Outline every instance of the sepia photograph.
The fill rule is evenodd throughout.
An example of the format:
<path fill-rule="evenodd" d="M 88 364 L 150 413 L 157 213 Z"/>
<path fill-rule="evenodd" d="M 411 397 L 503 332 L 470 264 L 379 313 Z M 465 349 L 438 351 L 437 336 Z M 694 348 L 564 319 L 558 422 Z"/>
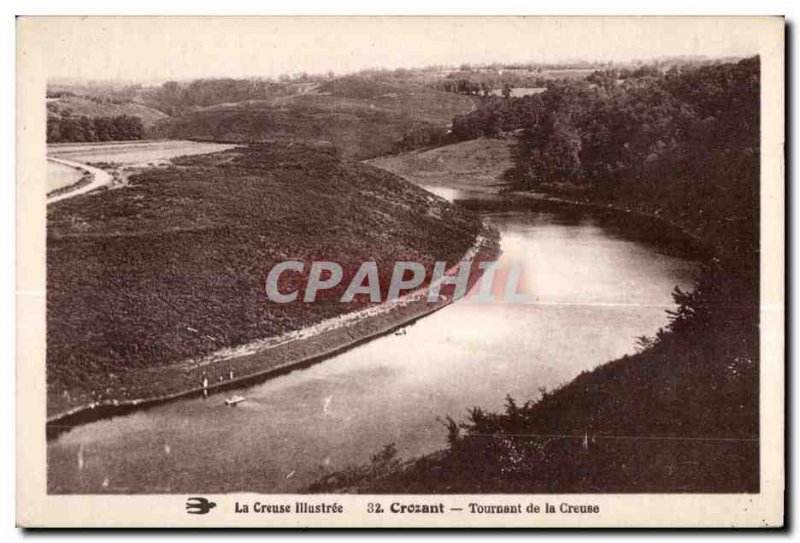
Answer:
<path fill-rule="evenodd" d="M 640 525 L 603 499 L 649 508 L 683 498 L 685 512 L 654 518 L 653 524 L 777 526 L 783 524 L 783 208 L 783 18 L 768 17 L 62 17 L 17 18 L 17 305 L 17 469 L 34 473 L 19 492 L 18 522 L 28 525 L 327 525 Z M 69 520 L 49 507 L 61 503 L 108 504 L 109 520 Z M 163 510 L 125 522 L 123 503 Z M 698 509 L 719 516 L 695 521 Z"/>

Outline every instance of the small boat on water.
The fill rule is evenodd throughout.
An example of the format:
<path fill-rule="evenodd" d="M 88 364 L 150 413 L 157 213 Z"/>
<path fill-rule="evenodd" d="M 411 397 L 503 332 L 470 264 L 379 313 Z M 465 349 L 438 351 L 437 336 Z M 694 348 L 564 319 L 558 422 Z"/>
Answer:
<path fill-rule="evenodd" d="M 229 406 L 234 406 L 240 403 L 246 399 L 245 397 L 239 395 L 235 395 L 225 400 L 225 404 Z"/>

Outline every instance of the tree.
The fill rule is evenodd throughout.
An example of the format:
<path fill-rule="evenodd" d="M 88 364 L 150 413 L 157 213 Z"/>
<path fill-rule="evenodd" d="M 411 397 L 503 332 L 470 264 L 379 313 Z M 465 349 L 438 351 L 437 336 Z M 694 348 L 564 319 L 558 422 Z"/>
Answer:
<path fill-rule="evenodd" d="M 139 117 L 128 115 L 91 117 L 85 116 L 74 117 L 70 115 L 58 117 L 54 115 L 47 118 L 47 141 L 51 143 L 60 142 L 82 142 L 132 140 L 145 138 L 145 133 L 144 125 Z"/>

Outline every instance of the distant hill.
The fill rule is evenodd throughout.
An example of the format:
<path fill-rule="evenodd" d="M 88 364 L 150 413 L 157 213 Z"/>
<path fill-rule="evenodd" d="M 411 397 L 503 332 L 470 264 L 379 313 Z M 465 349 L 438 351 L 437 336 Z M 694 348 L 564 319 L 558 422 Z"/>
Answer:
<path fill-rule="evenodd" d="M 407 91 L 414 89 L 421 91 L 422 87 L 409 85 L 399 85 L 376 81 L 359 77 L 351 76 L 339 78 L 323 84 L 317 88 L 320 93 L 349 98 L 375 98 L 380 96 L 398 91 Z"/>
<path fill-rule="evenodd" d="M 133 102 L 116 101 L 95 97 L 73 96 L 63 96 L 59 98 L 48 98 L 47 107 L 48 116 L 64 116 L 67 111 L 70 116 L 104 117 L 110 117 L 122 115 L 128 115 L 140 118 L 145 128 L 149 128 L 159 121 L 169 117 L 164 112 Z"/>
<path fill-rule="evenodd" d="M 156 129 L 158 137 L 236 142 L 298 141 L 333 145 L 345 158 L 356 159 L 369 158 L 394 151 L 396 144 L 414 123 L 424 122 L 446 128 L 454 116 L 473 110 L 473 99 L 420 86 L 401 84 L 388 84 L 355 77 L 346 77 L 324 83 L 310 92 L 291 96 L 216 105 L 159 122 Z"/>

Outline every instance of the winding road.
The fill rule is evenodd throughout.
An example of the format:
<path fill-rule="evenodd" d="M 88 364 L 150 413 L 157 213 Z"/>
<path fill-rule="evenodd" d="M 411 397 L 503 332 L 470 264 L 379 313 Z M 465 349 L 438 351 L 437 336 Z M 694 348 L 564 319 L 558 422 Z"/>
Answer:
<path fill-rule="evenodd" d="M 46 157 L 49 161 L 88 172 L 93 175 L 90 183 L 80 186 L 73 190 L 60 194 L 54 196 L 47 199 L 47 205 L 82 194 L 84 194 L 103 186 L 111 184 L 112 180 L 112 176 L 108 173 L 100 169 L 80 163 L 63 159 L 51 157 Z"/>

